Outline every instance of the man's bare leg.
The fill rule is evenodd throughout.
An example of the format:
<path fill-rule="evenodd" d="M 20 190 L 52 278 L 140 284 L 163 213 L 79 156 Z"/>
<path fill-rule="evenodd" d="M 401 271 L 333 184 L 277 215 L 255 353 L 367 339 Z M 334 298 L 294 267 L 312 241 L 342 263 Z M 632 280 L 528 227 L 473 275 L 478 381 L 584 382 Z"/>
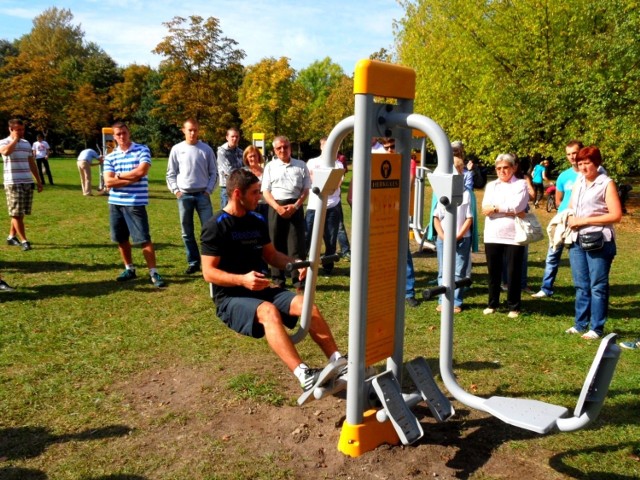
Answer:
<path fill-rule="evenodd" d="M 132 257 L 132 249 L 130 241 L 126 241 L 118 244 L 118 248 L 125 266 L 133 264 Z"/>
<path fill-rule="evenodd" d="M 21 242 L 27 241 L 25 228 L 24 223 L 24 216 L 15 216 L 11 218 L 11 223 L 10 232 L 9 236 L 12 237 L 17 235 Z"/>
<path fill-rule="evenodd" d="M 311 324 L 310 323 L 309 333 L 314 342 L 319 346 L 327 358 L 330 358 L 332 354 L 338 351 L 337 345 L 333 337 L 330 329 L 316 305 L 314 305 L 312 309 Z M 303 296 L 299 295 L 292 300 L 290 307 L 290 314 L 294 316 L 298 316 L 302 314 Z"/>
<path fill-rule="evenodd" d="M 142 252 L 146 262 L 148 268 L 150 269 L 156 267 L 156 259 L 154 247 L 152 242 L 147 242 L 142 244 Z"/>
<path fill-rule="evenodd" d="M 256 312 L 257 321 L 263 325 L 267 342 L 271 348 L 292 372 L 302 363 L 301 359 L 282 322 L 281 316 L 279 312 L 273 304 L 264 301 L 258 308 Z"/>

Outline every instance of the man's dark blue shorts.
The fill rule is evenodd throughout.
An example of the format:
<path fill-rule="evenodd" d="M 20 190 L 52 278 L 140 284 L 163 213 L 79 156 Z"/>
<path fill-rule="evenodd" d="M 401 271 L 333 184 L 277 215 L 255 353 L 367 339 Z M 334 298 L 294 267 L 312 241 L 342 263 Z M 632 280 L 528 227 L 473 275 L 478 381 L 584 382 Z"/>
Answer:
<path fill-rule="evenodd" d="M 299 317 L 289 315 L 290 307 L 292 301 L 296 295 L 292 292 L 285 289 L 275 287 L 271 287 L 260 291 L 253 291 L 247 290 L 247 296 L 240 296 L 228 297 L 221 301 L 217 306 L 217 316 L 230 328 L 238 333 L 255 338 L 262 338 L 265 334 L 264 327 L 256 320 L 256 312 L 258 307 L 264 302 L 269 302 L 273 304 L 281 314 L 283 323 L 287 328 L 291 329 L 295 327 Z"/>

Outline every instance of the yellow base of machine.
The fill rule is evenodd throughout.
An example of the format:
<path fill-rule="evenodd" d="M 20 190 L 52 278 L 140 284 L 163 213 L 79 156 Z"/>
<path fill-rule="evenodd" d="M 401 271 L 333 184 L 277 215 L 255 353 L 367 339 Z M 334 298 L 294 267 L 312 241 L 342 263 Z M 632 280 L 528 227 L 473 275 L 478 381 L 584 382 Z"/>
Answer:
<path fill-rule="evenodd" d="M 338 445 L 338 450 L 344 454 L 353 457 L 357 457 L 384 444 L 395 445 L 399 444 L 400 440 L 391 422 L 387 421 L 383 423 L 378 422 L 376 418 L 376 410 L 369 410 L 364 413 L 363 424 L 352 425 L 345 422 L 343 425 Z"/>

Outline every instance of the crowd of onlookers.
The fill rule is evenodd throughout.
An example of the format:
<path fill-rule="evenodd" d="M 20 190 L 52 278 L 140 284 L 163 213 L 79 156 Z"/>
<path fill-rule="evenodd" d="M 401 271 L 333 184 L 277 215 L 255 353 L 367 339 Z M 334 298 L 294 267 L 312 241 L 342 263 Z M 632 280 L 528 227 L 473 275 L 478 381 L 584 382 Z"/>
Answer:
<path fill-rule="evenodd" d="M 545 182 L 550 183 L 547 159 L 539 159 L 534 166 L 510 153 L 498 155 L 495 161 L 496 179 L 487 183 L 478 165 L 465 159 L 464 146 L 459 141 L 452 144 L 455 171 L 464 177 L 464 191 L 461 204 L 457 207 L 455 277 L 457 281 L 471 276 L 471 251 L 477 251 L 479 215 L 484 215 L 484 247 L 488 271 L 488 300 L 483 315 L 491 315 L 499 311 L 501 291 L 506 291 L 506 305 L 509 319 L 520 316 L 522 293 L 540 299 L 551 296 L 563 249 L 568 249 L 575 292 L 575 322 L 565 333 L 580 334 L 585 340 L 603 337 L 609 303 L 609 273 L 616 251 L 614 224 L 621 220 L 622 207 L 617 188 L 602 166 L 602 154 L 596 146 L 585 147 L 574 139 L 566 145 L 566 154 L 570 167 L 560 173 L 555 183 L 555 205 L 558 212 L 549 225 L 550 239 L 541 287 L 536 293 L 527 286 L 528 245 L 518 238 L 519 223 L 544 198 Z M 317 204 L 312 201 L 307 202 L 315 171 L 322 166 L 320 156 L 305 162 L 291 157 L 291 144 L 285 136 L 276 137 L 273 142 L 274 160 L 265 164 L 261 150 L 252 145 L 241 150 L 239 129 L 229 128 L 225 141 L 216 151 L 200 140 L 198 120 L 188 118 L 181 128 L 186 139 L 171 148 L 166 173 L 167 187 L 176 196 L 187 264 L 186 274 L 198 273 L 202 268 L 202 259 L 195 231 L 194 218 L 196 213 L 203 228 L 214 216 L 210 195 L 218 188 L 221 209 L 225 210 L 231 196 L 227 183 L 233 171 L 244 168 L 260 181 L 260 192 L 255 211 L 264 221 L 269 240 L 276 250 L 293 259 L 304 259 L 308 255 Z M 91 195 L 90 166 L 94 157 L 104 166 L 102 180 L 108 192 L 111 238 L 117 245 L 125 268 L 116 280 L 127 281 L 138 278 L 132 256 L 132 244 L 140 245 L 152 285 L 161 289 L 167 284 L 158 272 L 146 209 L 149 196 L 147 175 L 152 162 L 147 146 L 132 141 L 127 125 L 118 121 L 113 127 L 117 148 L 104 157 L 84 150 L 77 161 L 84 195 Z M 31 213 L 34 190 L 42 191 L 46 174 L 51 185 L 53 180 L 48 160 L 51 149 L 42 136 L 32 146 L 24 138 L 24 123 L 17 119 L 9 121 L 9 136 L 0 141 L 0 150 L 4 163 L 4 183 L 11 222 L 7 243 L 29 251 L 32 247 L 25 232 L 24 217 Z M 350 258 L 350 249 L 343 218 L 340 187 L 327 197 L 324 235 L 325 255 L 329 260 L 322 264 L 322 272 L 330 275 L 339 242 L 343 257 Z M 428 237 L 436 244 L 440 283 L 442 276 L 445 207 L 433 199 Z M 264 261 L 260 270 L 275 287 L 285 287 L 288 275 L 297 290 L 304 284 L 299 271 L 286 272 L 282 265 L 271 265 L 270 273 Z M 372 153 L 392 152 L 395 144 L 390 138 L 372 141 Z M 454 314 L 463 311 L 464 288 L 457 288 L 454 295 Z M 407 288 L 407 305 L 417 306 L 412 286 Z M 482 202 L 477 206 L 475 191 L 480 186 L 485 187 Z M 342 156 L 334 161 L 337 168 L 347 169 L 346 159 Z M 408 279 L 414 278 L 410 254 L 407 265 Z M 13 290 L 0 276 L 0 290 Z M 622 344 L 628 348 L 639 348 L 638 341 Z"/>

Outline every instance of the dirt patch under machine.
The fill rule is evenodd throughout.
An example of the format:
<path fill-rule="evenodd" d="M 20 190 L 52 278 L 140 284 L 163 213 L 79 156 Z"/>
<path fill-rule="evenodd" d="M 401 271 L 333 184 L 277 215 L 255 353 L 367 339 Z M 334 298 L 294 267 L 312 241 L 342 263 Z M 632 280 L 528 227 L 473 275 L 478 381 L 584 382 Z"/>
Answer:
<path fill-rule="evenodd" d="M 445 423 L 438 423 L 431 417 L 428 408 L 419 406 L 416 411 L 425 432 L 424 437 L 411 446 L 381 446 L 356 458 L 347 457 L 337 449 L 341 427 L 345 414 L 346 402 L 343 398 L 331 397 L 300 407 L 289 404 L 278 406 L 238 398 L 227 389 L 228 378 L 247 369 L 246 365 L 238 366 L 239 371 L 215 371 L 202 367 L 188 367 L 176 365 L 165 369 L 142 372 L 109 390 L 122 398 L 128 422 L 135 429 L 128 447 L 138 455 L 165 449 L 172 457 L 171 468 L 178 470 L 186 465 L 198 463 L 202 457 L 216 457 L 221 469 L 232 469 L 246 461 L 248 452 L 259 452 L 262 457 L 269 457 L 288 473 L 287 478 L 366 478 L 389 479 L 438 478 L 524 478 L 536 480 L 567 478 L 550 467 L 549 459 L 554 453 L 531 447 L 523 451 L 503 447 L 507 441 L 537 438 L 535 434 L 511 427 L 481 412 L 470 411 L 455 401 L 456 415 Z M 299 393 L 287 372 L 282 372 L 281 384 L 285 395 L 295 399 Z"/>

